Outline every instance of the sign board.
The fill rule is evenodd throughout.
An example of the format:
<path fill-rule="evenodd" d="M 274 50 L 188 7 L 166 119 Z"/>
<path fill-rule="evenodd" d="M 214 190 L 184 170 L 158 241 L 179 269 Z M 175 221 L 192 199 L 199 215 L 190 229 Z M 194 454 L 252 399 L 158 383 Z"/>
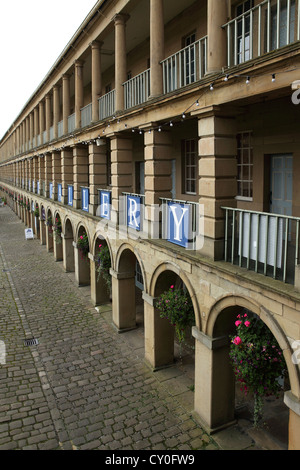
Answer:
<path fill-rule="evenodd" d="M 73 206 L 73 186 L 68 185 L 68 204 L 69 206 Z"/>
<path fill-rule="evenodd" d="M 81 198 L 82 210 L 88 212 L 89 208 L 89 189 L 87 188 L 82 188 L 81 191 Z"/>
<path fill-rule="evenodd" d="M 168 207 L 168 236 L 167 238 L 169 242 L 182 246 L 186 248 L 188 247 L 190 232 L 190 206 L 185 204 L 169 202 Z"/>
<path fill-rule="evenodd" d="M 58 195 L 57 193 L 58 202 L 62 202 L 62 184 L 58 184 L 57 187 Z"/>
<path fill-rule="evenodd" d="M 141 198 L 136 196 L 127 196 L 127 226 L 139 231 L 141 230 Z"/>
<path fill-rule="evenodd" d="M 26 240 L 30 239 L 34 239 L 34 237 L 32 228 L 29 228 L 25 229 L 25 236 Z"/>
<path fill-rule="evenodd" d="M 100 194 L 100 217 L 110 220 L 111 204 L 111 192 L 109 191 L 101 191 Z"/>

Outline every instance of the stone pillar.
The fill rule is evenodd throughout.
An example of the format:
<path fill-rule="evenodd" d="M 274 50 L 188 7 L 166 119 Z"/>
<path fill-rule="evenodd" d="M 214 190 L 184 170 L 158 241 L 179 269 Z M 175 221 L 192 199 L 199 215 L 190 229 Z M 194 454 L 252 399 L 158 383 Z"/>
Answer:
<path fill-rule="evenodd" d="M 70 114 L 70 77 L 68 74 L 64 74 L 62 78 L 62 84 L 63 104 L 63 131 L 64 135 L 68 134 L 68 118 Z"/>
<path fill-rule="evenodd" d="M 288 406 L 289 410 L 289 437 L 288 450 L 300 450 L 300 401 L 299 397 L 294 396 L 291 391 L 286 391 L 284 397 L 284 403 Z"/>
<path fill-rule="evenodd" d="M 39 126 L 39 111 L 37 107 L 34 110 L 34 131 L 35 145 L 33 146 L 37 147 L 38 145 Z"/>
<path fill-rule="evenodd" d="M 101 78 L 101 47 L 102 43 L 95 41 L 91 44 L 92 54 L 92 121 L 99 121 L 99 104 L 98 100 L 100 96 L 102 87 Z"/>
<path fill-rule="evenodd" d="M 151 132 L 145 131 L 144 136 L 144 143 L 145 147 L 144 151 L 145 159 L 145 219 L 149 221 L 151 233 L 153 237 L 157 236 L 159 220 L 159 212 L 158 208 L 161 204 L 160 197 L 171 198 L 172 180 L 172 161 L 173 154 L 171 138 L 171 132 L 167 131 L 157 131 L 151 130 Z"/>
<path fill-rule="evenodd" d="M 197 327 L 193 327 L 193 335 L 195 339 L 195 381 L 194 412 L 196 418 L 209 433 L 213 433 L 223 428 L 234 424 L 235 394 L 235 378 L 229 358 L 229 342 L 228 337 L 212 338 L 199 331 Z"/>
<path fill-rule="evenodd" d="M 160 62 L 164 59 L 164 23 L 163 4 L 163 0 L 150 0 L 150 84 L 151 88 L 150 92 L 150 96 L 153 97 L 163 94 L 163 81 L 162 66 Z"/>
<path fill-rule="evenodd" d="M 174 328 L 166 319 L 162 319 L 158 311 L 155 307 L 155 299 L 143 291 L 144 307 L 144 320 L 145 342 L 145 361 L 155 370 L 173 363 L 174 359 Z"/>
<path fill-rule="evenodd" d="M 199 174 L 200 178 L 199 187 L 199 203 L 203 204 L 204 212 L 203 234 L 204 240 L 203 248 L 201 250 L 204 255 L 214 259 L 223 259 L 224 241 L 225 230 L 224 213 L 221 207 L 226 205 L 235 206 L 235 197 L 237 193 L 237 183 L 236 179 L 237 173 L 236 154 L 237 154 L 236 131 L 236 122 L 234 117 L 223 116 L 219 110 L 213 107 L 209 109 L 204 109 L 200 111 L 198 124 L 199 146 Z"/>
<path fill-rule="evenodd" d="M 51 96 L 49 95 L 47 95 L 45 99 L 45 114 L 46 132 L 46 141 L 49 142 L 50 138 L 51 117 Z"/>
<path fill-rule="evenodd" d="M 26 134 L 25 141 L 26 145 L 25 146 L 25 150 L 29 150 L 30 133 L 30 119 L 27 115 L 26 119 L 25 128 L 25 136 Z"/>
<path fill-rule="evenodd" d="M 34 191 L 36 194 L 37 190 L 38 172 L 38 157 L 36 156 L 34 157 L 33 158 L 33 172 L 32 177 L 33 179 L 32 184 L 32 188 L 34 185 Z"/>
<path fill-rule="evenodd" d="M 41 245 L 46 245 L 47 240 L 46 239 L 46 229 L 45 220 L 43 220 L 41 214 L 40 215 L 39 219 L 40 227 L 40 241 Z"/>
<path fill-rule="evenodd" d="M 89 185 L 89 162 L 88 151 L 86 146 L 75 146 L 73 149 L 73 171 L 74 193 L 73 206 L 76 210 L 81 208 L 81 186 L 88 187 Z"/>
<path fill-rule="evenodd" d="M 110 301 L 110 293 L 105 281 L 101 275 L 98 280 L 98 274 L 96 271 L 96 265 L 94 257 L 89 253 L 90 265 L 90 272 L 91 294 L 91 300 L 94 306 L 99 305 L 107 303 Z"/>
<path fill-rule="evenodd" d="M 227 48 L 226 30 L 221 27 L 227 22 L 228 16 L 228 1 L 210 0 L 207 3 L 207 20 L 208 36 L 207 59 L 207 74 L 221 71 L 226 65 L 226 46 Z"/>
<path fill-rule="evenodd" d="M 43 136 L 45 128 L 45 116 L 44 101 L 41 101 L 39 104 L 39 125 L 40 137 L 40 141 L 41 145 L 44 143 L 43 138 Z"/>
<path fill-rule="evenodd" d="M 83 62 L 79 60 L 78 59 L 75 63 L 75 128 L 80 130 L 81 126 L 81 109 L 83 106 Z"/>
<path fill-rule="evenodd" d="M 33 138 L 34 134 L 33 119 L 33 115 L 31 111 L 29 118 L 30 120 L 30 147 L 32 150 L 33 146 Z"/>
<path fill-rule="evenodd" d="M 115 25 L 115 91 L 116 95 L 115 100 L 115 108 L 116 112 L 124 110 L 124 89 L 123 84 L 127 78 L 127 69 L 126 46 L 126 34 L 125 32 L 126 28 L 125 23 L 127 18 L 123 15 L 119 14 L 114 17 Z"/>
<path fill-rule="evenodd" d="M 40 192 L 38 193 L 43 196 L 44 196 L 43 189 L 43 184 L 45 180 L 45 166 L 44 157 L 38 157 L 38 176 Z"/>
<path fill-rule="evenodd" d="M 46 154 L 45 155 L 44 160 L 45 180 L 45 192 L 44 196 L 47 197 L 49 197 L 49 183 L 52 182 L 52 154 L 48 153 Z"/>
<path fill-rule="evenodd" d="M 98 193 L 97 188 L 106 188 L 107 184 L 107 145 L 98 146 L 92 143 L 89 147 L 89 171 L 90 195 L 89 214 L 96 215 L 97 210 L 99 203 Z M 102 140 L 105 144 L 105 140 Z"/>
<path fill-rule="evenodd" d="M 125 331 L 136 328 L 136 315 L 135 292 L 135 272 L 130 272 L 118 273 L 112 269 L 109 270 L 112 277 L 112 304 L 113 308 L 112 315 L 113 323 L 119 332 Z"/>
<path fill-rule="evenodd" d="M 61 175 L 62 168 L 61 167 L 61 156 L 60 152 L 56 151 L 52 151 L 52 179 L 53 187 L 52 198 L 53 200 L 57 200 L 57 184 L 62 182 Z"/>
<path fill-rule="evenodd" d="M 116 223 L 118 222 L 118 216 L 120 208 L 119 203 L 119 198 L 122 194 L 122 192 L 132 192 L 132 168 L 133 154 L 132 141 L 130 138 L 122 137 L 119 135 L 115 134 L 111 136 L 111 161 L 112 195 L 112 209 L 111 220 Z"/>
<path fill-rule="evenodd" d="M 60 109 L 59 96 L 59 86 L 57 85 L 56 84 L 53 88 L 53 135 L 54 139 L 57 139 L 58 135 L 58 131 L 59 113 Z"/>
<path fill-rule="evenodd" d="M 62 202 L 63 204 L 67 204 L 68 198 L 68 184 L 72 185 L 73 183 L 73 153 L 72 149 L 64 149 L 61 153 L 61 172 L 62 194 Z"/>

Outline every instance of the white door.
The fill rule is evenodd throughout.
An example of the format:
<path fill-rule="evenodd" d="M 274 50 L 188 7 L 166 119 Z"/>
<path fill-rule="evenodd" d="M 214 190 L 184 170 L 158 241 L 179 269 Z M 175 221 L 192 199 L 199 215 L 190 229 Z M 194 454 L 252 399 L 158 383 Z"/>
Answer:
<path fill-rule="evenodd" d="M 292 203 L 293 181 L 293 156 L 290 154 L 279 154 L 271 156 L 271 189 L 270 212 L 290 216 L 292 215 Z"/>

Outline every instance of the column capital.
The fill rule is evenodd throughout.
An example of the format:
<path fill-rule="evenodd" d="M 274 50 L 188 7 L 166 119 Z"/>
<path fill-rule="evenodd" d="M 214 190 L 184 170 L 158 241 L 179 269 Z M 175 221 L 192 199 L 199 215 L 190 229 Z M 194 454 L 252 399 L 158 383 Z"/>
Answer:
<path fill-rule="evenodd" d="M 103 41 L 94 40 L 90 43 L 90 47 L 93 49 L 101 49 L 102 45 L 103 45 Z"/>
<path fill-rule="evenodd" d="M 115 24 L 120 23 L 125 24 L 127 22 L 130 17 L 130 15 L 128 14 L 118 13 L 113 17 L 112 21 L 113 20 Z"/>
<path fill-rule="evenodd" d="M 201 331 L 196 326 L 192 326 L 192 333 L 193 337 L 209 349 L 214 350 L 220 348 L 229 344 L 229 340 L 228 337 L 224 336 L 215 338 L 209 336 L 205 334 Z"/>

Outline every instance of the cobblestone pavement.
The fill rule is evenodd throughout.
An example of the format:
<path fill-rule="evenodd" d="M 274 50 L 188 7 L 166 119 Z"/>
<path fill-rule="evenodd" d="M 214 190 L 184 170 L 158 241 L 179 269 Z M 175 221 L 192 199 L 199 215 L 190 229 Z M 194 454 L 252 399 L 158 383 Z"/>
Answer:
<path fill-rule="evenodd" d="M 0 450 L 26 449 L 47 450 L 95 449 L 104 450 L 166 450 L 218 449 L 217 443 L 198 426 L 185 406 L 170 391 L 159 374 L 152 372 L 144 363 L 140 355 L 129 343 L 124 335 L 119 335 L 107 320 L 104 309 L 96 311 L 84 289 L 77 287 L 71 277 L 63 271 L 62 267 L 38 240 L 25 240 L 24 225 L 8 207 L 0 209 L 0 339 L 6 348 L 5 364 L 0 365 Z M 27 347 L 23 340 L 34 337 L 38 339 L 38 345 Z"/>

